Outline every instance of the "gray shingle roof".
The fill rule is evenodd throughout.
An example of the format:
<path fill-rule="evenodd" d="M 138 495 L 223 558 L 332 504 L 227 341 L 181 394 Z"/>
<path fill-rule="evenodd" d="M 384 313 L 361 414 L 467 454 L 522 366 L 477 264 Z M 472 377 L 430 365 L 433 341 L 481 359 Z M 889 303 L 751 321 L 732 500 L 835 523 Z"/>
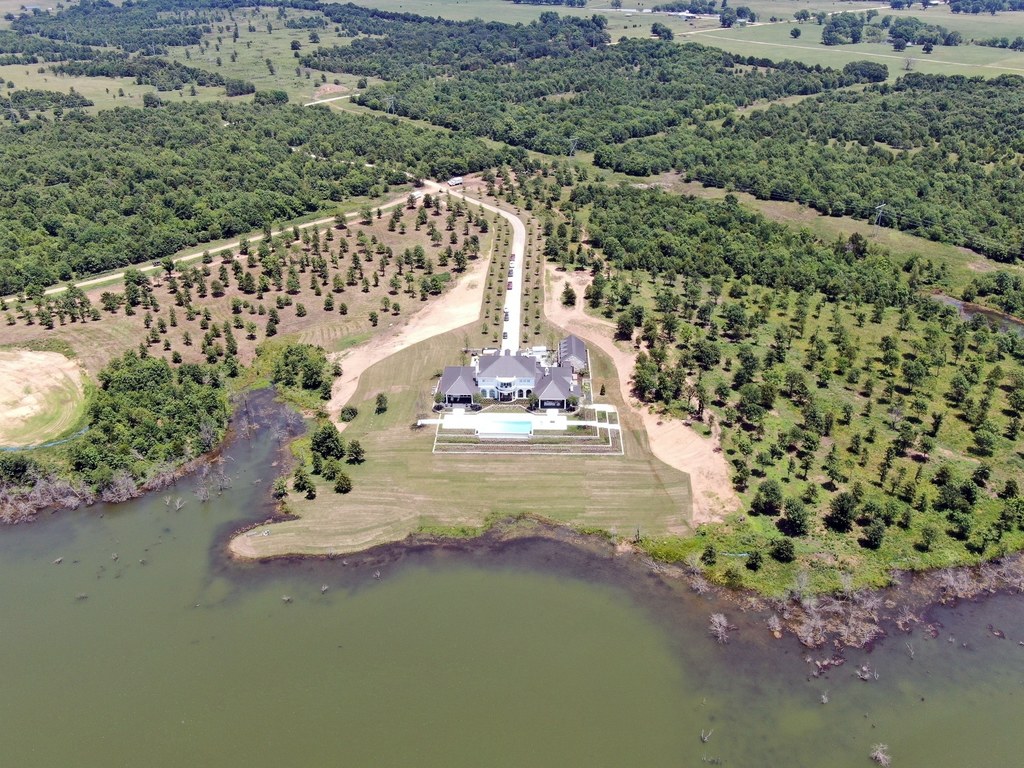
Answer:
<path fill-rule="evenodd" d="M 438 386 L 438 391 L 443 395 L 454 397 L 471 396 L 477 392 L 474 376 L 475 372 L 472 367 L 464 366 L 447 366 L 444 370 Z"/>
<path fill-rule="evenodd" d="M 478 377 L 507 378 L 529 378 L 538 376 L 538 366 L 536 360 L 531 357 L 516 355 L 493 355 L 480 357 L 478 361 Z"/>
<path fill-rule="evenodd" d="M 569 366 L 552 367 L 537 383 L 534 392 L 539 400 L 565 400 L 575 395 L 574 381 L 572 371 Z"/>
<path fill-rule="evenodd" d="M 580 339 L 574 335 L 569 335 L 560 341 L 559 346 L 559 362 L 563 363 L 574 358 L 579 360 L 582 365 L 586 365 L 587 361 L 587 349 L 585 343 Z"/>

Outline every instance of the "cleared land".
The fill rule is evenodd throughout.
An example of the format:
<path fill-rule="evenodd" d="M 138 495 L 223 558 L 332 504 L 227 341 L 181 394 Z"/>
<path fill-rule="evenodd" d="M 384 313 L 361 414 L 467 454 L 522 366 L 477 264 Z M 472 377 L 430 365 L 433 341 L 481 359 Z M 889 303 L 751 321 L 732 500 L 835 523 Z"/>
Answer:
<path fill-rule="evenodd" d="M 850 62 L 865 59 L 888 65 L 891 80 L 905 73 L 908 66 L 914 71 L 936 74 L 995 77 L 1002 74 L 1024 74 L 1024 55 L 1010 50 L 971 45 L 949 46 L 936 46 L 931 54 L 924 54 L 919 46 L 910 46 L 903 52 L 894 51 L 892 45 L 879 43 L 862 43 L 854 45 L 825 46 L 821 44 L 823 27 L 811 22 L 800 24 L 794 22 L 781 24 L 759 24 L 728 29 L 709 29 L 694 31 L 691 39 L 702 44 L 716 46 L 733 53 L 779 60 L 790 59 L 810 64 L 841 68 Z M 931 24 L 938 24 L 972 37 L 1014 36 L 1021 33 L 1013 30 L 1024 28 L 1024 13 L 1005 13 L 989 18 L 987 25 L 973 18 L 968 22 L 944 9 L 915 14 L 907 13 L 892 15 L 915 16 Z M 790 33 L 795 27 L 801 31 L 801 36 L 795 40 Z"/>
<path fill-rule="evenodd" d="M 34 445 L 54 439 L 66 433 L 78 422 L 85 410 L 85 395 L 82 371 L 76 362 L 58 353 L 26 350 L 0 350 L 0 445 L 5 447 Z"/>
<path fill-rule="evenodd" d="M 291 494 L 287 506 L 299 519 L 259 527 L 234 538 L 229 549 L 235 556 L 255 558 L 295 553 L 345 553 L 396 540 L 420 529 L 469 534 L 494 515 L 537 514 L 563 522 L 629 535 L 639 529 L 644 535 L 682 535 L 693 531 L 691 477 L 652 455 L 644 423 L 636 414 L 622 415 L 624 457 L 468 455 L 433 454 L 434 429 L 413 427 L 417 419 L 431 415 L 433 383 L 443 366 L 457 359 L 480 331 L 474 322 L 451 332 L 442 326 L 426 327 L 431 314 L 423 313 L 424 324 L 401 328 L 382 344 L 395 352 L 383 357 L 368 343 L 341 359 L 345 372 L 330 404 L 333 413 L 345 404 L 356 406 L 360 415 L 345 427 L 345 438 L 359 440 L 368 457 L 364 464 L 346 467 L 355 487 L 349 495 L 334 495 L 329 484 L 315 477 L 319 491 L 313 501 Z M 593 386 L 606 385 L 606 400 L 623 412 L 626 406 L 622 373 L 601 348 L 591 349 Z M 435 306 L 440 313 L 449 301 L 465 307 L 458 297 L 472 276 L 468 275 Z M 550 343 L 562 331 L 533 319 L 533 335 Z M 531 220 L 522 268 L 532 264 L 535 230 Z M 528 283 L 527 298 L 539 296 L 532 314 L 540 317 L 539 277 Z M 351 364 L 364 358 L 376 360 L 353 381 Z M 383 415 L 373 412 L 377 393 L 385 393 L 390 405 Z M 478 295 L 473 317 L 487 315 Z M 300 440 L 296 452 L 304 461 L 309 448 Z M 479 286 L 485 308 L 491 291 Z"/>
<path fill-rule="evenodd" d="M 440 17 L 455 20 L 469 20 L 475 18 L 512 23 L 527 23 L 537 19 L 544 11 L 553 11 L 564 16 L 590 17 L 595 14 L 604 15 L 608 20 L 608 31 L 613 41 L 623 37 L 649 37 L 651 24 L 656 21 L 668 26 L 677 36 L 693 30 L 719 27 L 717 18 L 691 21 L 663 13 L 642 13 L 644 9 L 651 9 L 660 2 L 639 3 L 626 0 L 622 9 L 613 9 L 607 0 L 593 0 L 581 8 L 509 2 L 509 0 L 366 0 L 358 4 L 368 7 Z M 881 6 L 878 2 L 843 2 L 839 0 L 810 2 L 795 0 L 754 0 L 743 3 L 764 19 L 774 16 L 790 18 L 798 10 L 833 12 L 865 10 Z"/>
<path fill-rule="evenodd" d="M 448 360 L 456 359 L 472 327 L 438 336 L 397 353 L 366 371 L 351 402 L 361 413 L 348 427 L 344 437 L 361 441 L 368 459 L 360 466 L 346 466 L 355 487 L 348 495 L 333 494 L 328 483 L 316 477 L 318 496 L 312 501 L 289 495 L 288 506 L 300 518 L 256 528 L 233 539 L 229 549 L 237 556 L 253 558 L 298 553 L 345 553 L 396 540 L 418 530 L 440 530 L 450 533 L 471 533 L 493 515 L 536 514 L 567 523 L 629 535 L 639 528 L 644 535 L 683 534 L 690 531 L 690 478 L 649 455 L 643 430 L 625 429 L 626 457 L 441 455 L 430 452 L 435 430 L 412 427 L 416 418 L 430 413 L 430 393 L 436 372 Z M 613 365 L 602 353 L 592 357 L 599 380 L 616 381 Z M 388 395 L 389 409 L 385 414 L 374 415 L 374 398 L 379 391 Z M 609 401 L 622 407 L 618 389 L 609 387 Z"/>

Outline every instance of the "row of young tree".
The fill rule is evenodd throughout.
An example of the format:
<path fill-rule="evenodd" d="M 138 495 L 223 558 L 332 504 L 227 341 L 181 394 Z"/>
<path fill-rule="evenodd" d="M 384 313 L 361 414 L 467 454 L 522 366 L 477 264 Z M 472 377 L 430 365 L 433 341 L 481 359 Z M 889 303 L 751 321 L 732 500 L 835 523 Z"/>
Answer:
<path fill-rule="evenodd" d="M 0 131 L 0 162 L 11 182 L 0 190 L 0 294 L 9 294 L 172 254 L 190 246 L 254 231 L 273 221 L 285 221 L 356 196 L 381 196 L 393 185 L 407 182 L 407 174 L 444 177 L 496 165 L 516 153 L 487 147 L 481 142 L 381 119 L 340 114 L 321 108 L 212 104 L 176 104 L 160 109 L 143 110 L 122 108 L 91 116 L 73 112 L 54 123 L 22 123 L 18 130 Z"/>
<path fill-rule="evenodd" d="M 1012 75 L 991 79 L 911 74 L 892 85 L 875 85 L 860 93 L 827 94 L 792 106 L 776 106 L 739 118 L 727 118 L 720 129 L 709 126 L 599 148 L 594 159 L 600 166 L 641 176 L 673 169 L 708 185 L 737 188 L 763 199 L 795 200 L 826 214 L 868 218 L 934 239 L 965 245 L 998 260 L 1011 261 L 1024 255 L 1024 226 L 1017 212 L 1024 201 L 1024 189 L 1020 187 L 1022 137 L 1013 127 L 1024 121 L 1024 79 Z"/>
<path fill-rule="evenodd" d="M 943 270 L 922 259 L 895 260 L 891 254 L 875 251 L 858 235 L 828 243 L 794 233 L 739 208 L 734 201 L 715 202 L 669 196 L 657 191 L 587 187 L 577 188 L 568 212 L 586 209 L 596 255 L 591 261 L 593 278 L 585 297 L 590 306 L 615 319 L 618 335 L 641 346 L 632 379 L 634 395 L 720 429 L 736 488 L 747 497 L 749 514 L 776 518 L 775 535 L 747 530 L 730 544 L 788 560 L 824 545 L 830 551 L 881 549 L 886 559 L 907 551 L 955 550 L 956 557 L 989 556 L 1024 547 L 1024 510 L 1018 480 L 1024 469 L 1017 451 L 1024 417 L 1024 337 L 992 330 L 980 316 L 968 323 L 922 292 Z M 785 537 L 813 543 L 784 544 Z"/>

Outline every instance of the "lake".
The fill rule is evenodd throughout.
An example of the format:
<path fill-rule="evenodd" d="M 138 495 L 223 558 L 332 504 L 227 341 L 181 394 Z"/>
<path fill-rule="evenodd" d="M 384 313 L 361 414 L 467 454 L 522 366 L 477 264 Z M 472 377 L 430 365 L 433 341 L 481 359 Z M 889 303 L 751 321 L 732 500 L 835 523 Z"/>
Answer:
<path fill-rule="evenodd" d="M 259 436 L 225 447 L 232 488 L 202 505 L 193 494 L 195 479 L 128 504 L 68 512 L 0 532 L 0 640 L 3 650 L 0 725 L 2 765 L 16 766 L 517 766 L 866 766 L 872 744 L 888 743 L 895 766 L 1013 765 L 1024 751 L 1024 730 L 1019 727 L 1024 681 L 1024 601 L 1007 595 L 933 611 L 937 638 L 921 631 L 890 637 L 872 651 L 849 651 L 848 663 L 813 681 L 805 657 L 824 658 L 830 650 L 808 651 L 791 638 L 772 639 L 761 616 L 746 615 L 653 576 L 633 560 L 540 539 L 447 550 L 409 550 L 378 564 L 334 559 L 236 565 L 223 558 L 223 542 L 235 526 L 266 516 L 277 443 L 271 433 L 280 412 L 268 410 Z M 737 626 L 728 645 L 717 645 L 707 633 L 708 615 L 723 610 Z M 853 671 L 867 662 L 879 677 L 863 683 Z"/>

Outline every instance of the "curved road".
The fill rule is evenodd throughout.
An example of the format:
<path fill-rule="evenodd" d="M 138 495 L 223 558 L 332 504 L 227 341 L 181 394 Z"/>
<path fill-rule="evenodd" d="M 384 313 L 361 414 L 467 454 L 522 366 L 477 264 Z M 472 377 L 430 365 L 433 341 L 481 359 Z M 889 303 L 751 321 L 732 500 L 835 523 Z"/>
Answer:
<path fill-rule="evenodd" d="M 501 351 L 510 350 L 513 354 L 519 350 L 519 342 L 522 326 L 522 296 L 525 248 L 526 244 L 526 228 L 521 218 L 513 213 L 434 182 L 425 182 L 426 187 L 432 187 L 435 193 L 447 192 L 472 204 L 481 206 L 486 210 L 497 213 L 512 224 L 513 236 L 509 266 L 512 275 L 505 274 L 501 278 L 506 284 L 511 283 L 512 288 L 506 290 Z"/>

